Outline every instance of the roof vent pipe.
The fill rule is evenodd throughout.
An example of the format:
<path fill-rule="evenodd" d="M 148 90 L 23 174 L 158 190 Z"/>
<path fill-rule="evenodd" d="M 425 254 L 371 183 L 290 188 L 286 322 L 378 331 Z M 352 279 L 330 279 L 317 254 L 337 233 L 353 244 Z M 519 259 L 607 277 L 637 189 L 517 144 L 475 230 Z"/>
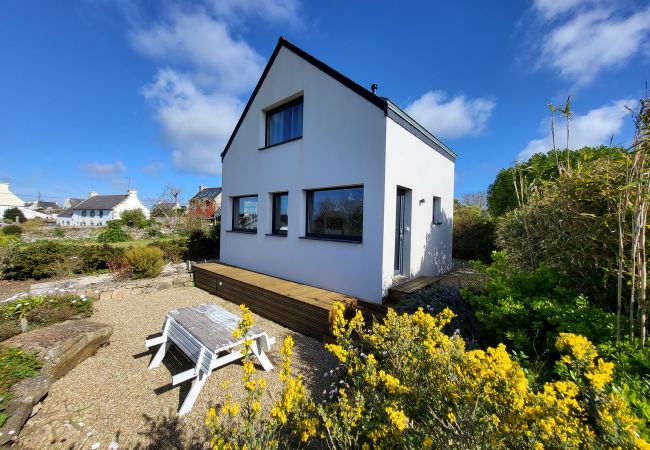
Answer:
<path fill-rule="evenodd" d="M 378 87 L 379 86 L 375 83 L 374 82 L 371 86 L 371 92 L 374 94 L 376 94 Z"/>

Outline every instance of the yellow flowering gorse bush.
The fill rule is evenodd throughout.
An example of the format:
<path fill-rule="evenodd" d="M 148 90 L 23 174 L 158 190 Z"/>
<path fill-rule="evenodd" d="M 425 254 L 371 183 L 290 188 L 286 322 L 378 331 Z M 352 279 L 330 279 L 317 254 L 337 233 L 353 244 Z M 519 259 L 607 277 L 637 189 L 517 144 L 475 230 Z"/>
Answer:
<path fill-rule="evenodd" d="M 399 315 L 390 309 L 384 319 L 366 328 L 360 311 L 348 321 L 342 303 L 334 306 L 332 331 L 337 341 L 325 347 L 340 361 L 332 376 L 330 398 L 320 403 L 313 402 L 307 394 L 301 380 L 290 375 L 291 341 L 286 341 L 282 349 L 285 359 L 280 375 L 285 389 L 264 424 L 269 430 L 258 432 L 262 436 L 274 436 L 270 446 L 289 448 L 308 446 L 335 448 L 434 448 L 438 449 L 475 448 L 649 448 L 636 432 L 634 419 L 628 412 L 624 402 L 611 386 L 613 365 L 599 358 L 595 348 L 586 338 L 572 334 L 559 334 L 556 345 L 562 356 L 557 365 L 558 380 L 533 390 L 520 365 L 511 359 L 504 345 L 484 350 L 467 350 L 460 335 L 447 336 L 441 329 L 454 317 L 449 309 L 434 317 L 420 310 L 411 315 Z M 232 437 L 228 440 L 212 442 L 236 442 Z M 226 418 L 232 414 L 226 409 Z"/>

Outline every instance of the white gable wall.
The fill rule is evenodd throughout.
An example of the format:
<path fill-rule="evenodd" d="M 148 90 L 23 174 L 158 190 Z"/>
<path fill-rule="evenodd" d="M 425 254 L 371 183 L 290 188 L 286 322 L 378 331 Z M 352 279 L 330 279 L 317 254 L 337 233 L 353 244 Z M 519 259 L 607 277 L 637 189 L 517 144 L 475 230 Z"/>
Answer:
<path fill-rule="evenodd" d="M 451 254 L 454 183 L 454 163 L 443 156 L 391 119 L 386 118 L 386 176 L 385 189 L 386 203 L 384 211 L 384 233 L 382 283 L 384 296 L 395 281 L 393 277 L 394 271 L 396 207 L 396 192 L 398 186 L 407 189 L 407 232 L 405 236 L 404 267 L 404 275 L 408 278 L 424 275 L 433 276 L 449 271 L 452 267 Z M 432 224 L 433 215 L 433 196 L 441 197 L 442 225 Z"/>
<path fill-rule="evenodd" d="M 384 159 L 386 119 L 383 111 L 290 51 L 282 47 L 223 161 L 223 179 L 221 259 L 225 263 L 374 301 L 380 301 L 382 294 L 382 276 L 384 200 Z M 354 243 L 300 239 L 305 233 L 305 189 L 360 185 L 364 185 L 363 243 Z M 263 110 L 301 92 L 304 93 L 303 138 L 263 150 L 265 124 Z M 258 195 L 258 234 L 232 233 L 232 196 Z M 271 230 L 271 212 L 270 193 L 289 191 L 289 229 L 287 237 L 266 236 Z"/>

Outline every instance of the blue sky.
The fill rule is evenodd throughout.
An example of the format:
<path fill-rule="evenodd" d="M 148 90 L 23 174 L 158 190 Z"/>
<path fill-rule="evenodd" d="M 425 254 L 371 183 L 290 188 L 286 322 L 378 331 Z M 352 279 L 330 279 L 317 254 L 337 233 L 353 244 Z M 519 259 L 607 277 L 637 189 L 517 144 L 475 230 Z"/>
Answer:
<path fill-rule="evenodd" d="M 220 185 L 219 155 L 280 34 L 364 86 L 379 83 L 379 94 L 393 99 L 458 153 L 455 196 L 485 190 L 499 169 L 519 158 L 550 147 L 547 102 L 561 105 L 569 94 L 572 98 L 571 147 L 612 142 L 629 146 L 633 127 L 623 106 L 634 106 L 650 73 L 650 6 L 646 1 L 566 0 L 423 2 L 310 2 L 295 0 L 220 0 L 159 2 L 107 0 L 51 1 L 11 0 L 0 3 L 0 179 L 10 181 L 12 190 L 27 201 L 42 193 L 43 199 L 60 201 L 69 196 L 85 197 L 86 192 L 121 193 L 130 185 L 149 203 L 160 197 L 166 183 L 180 185 L 188 198 L 201 185 Z"/>

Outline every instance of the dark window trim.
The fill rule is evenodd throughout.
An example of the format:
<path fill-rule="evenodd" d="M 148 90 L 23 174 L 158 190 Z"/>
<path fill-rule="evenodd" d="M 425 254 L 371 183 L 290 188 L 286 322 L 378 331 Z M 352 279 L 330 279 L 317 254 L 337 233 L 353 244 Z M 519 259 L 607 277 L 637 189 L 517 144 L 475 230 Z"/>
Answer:
<path fill-rule="evenodd" d="M 251 234 L 257 234 L 257 229 L 254 230 L 250 229 L 233 229 L 231 230 L 226 230 L 226 232 L 231 233 Z"/>
<path fill-rule="evenodd" d="M 336 242 L 356 244 L 361 244 L 363 243 L 362 239 L 346 239 L 327 237 L 323 237 L 320 235 L 310 235 L 306 236 L 300 236 L 299 239 L 310 240 L 321 241 Z M 327 236 L 329 235 L 324 235 Z"/>
<path fill-rule="evenodd" d="M 269 144 L 270 130 L 269 123 L 272 115 L 279 112 L 283 111 L 291 107 L 301 103 L 303 104 L 303 118 L 304 116 L 304 95 L 300 95 L 300 96 L 287 101 L 277 106 L 272 108 L 265 111 L 265 148 L 285 143 L 297 139 L 302 138 L 302 128 L 299 136 L 292 138 L 273 144 Z"/>
<path fill-rule="evenodd" d="M 365 193 L 364 184 L 359 185 L 349 185 L 332 187 L 308 189 L 305 190 L 306 194 L 306 212 L 305 235 L 300 237 L 304 239 L 327 240 L 342 242 L 356 242 L 361 243 L 363 238 L 363 228 L 362 231 L 362 235 L 358 237 L 354 236 L 334 235 L 315 233 L 311 233 L 309 230 L 309 225 L 311 221 L 311 193 L 318 191 L 322 191 L 337 190 L 359 188 L 364 189 L 363 201 L 365 204 Z"/>
<path fill-rule="evenodd" d="M 432 197 L 432 204 L 433 202 L 432 209 L 433 209 L 432 214 L 432 224 L 435 225 L 442 225 L 443 223 L 437 216 L 436 212 L 436 208 L 437 204 L 439 204 L 441 213 L 442 213 L 442 205 L 440 204 L 441 200 L 441 197 L 435 195 L 433 196 Z"/>
<path fill-rule="evenodd" d="M 272 219 L 272 230 L 271 235 L 286 236 L 288 231 L 279 230 L 276 226 L 276 216 L 275 212 L 276 204 L 276 196 L 280 196 L 285 195 L 287 196 L 287 202 L 288 202 L 289 192 L 276 192 L 272 194 L 272 215 L 271 213 Z M 288 209 L 288 203 L 287 207 Z M 287 214 L 288 216 L 288 211 Z"/>
<path fill-rule="evenodd" d="M 245 195 L 233 196 L 231 197 L 232 203 L 232 215 L 231 230 L 227 231 L 242 232 L 252 234 L 257 233 L 257 227 L 254 229 L 242 228 L 236 227 L 236 222 L 235 220 L 236 214 L 238 218 L 239 211 L 238 204 L 237 200 L 244 198 L 254 197 L 258 199 L 258 209 L 259 207 L 259 198 L 257 194 L 251 194 L 249 195 Z M 234 207 L 237 202 L 237 208 Z M 258 212 L 258 218 L 259 216 L 259 210 Z"/>
<path fill-rule="evenodd" d="M 292 142 L 303 139 L 303 136 L 299 136 L 285 141 L 280 142 L 275 144 L 267 145 L 258 149 L 260 151 L 275 147 Z"/>
<path fill-rule="evenodd" d="M 286 233 L 282 234 L 274 233 L 266 233 L 265 236 L 283 237 L 287 237 L 287 235 Z"/>

